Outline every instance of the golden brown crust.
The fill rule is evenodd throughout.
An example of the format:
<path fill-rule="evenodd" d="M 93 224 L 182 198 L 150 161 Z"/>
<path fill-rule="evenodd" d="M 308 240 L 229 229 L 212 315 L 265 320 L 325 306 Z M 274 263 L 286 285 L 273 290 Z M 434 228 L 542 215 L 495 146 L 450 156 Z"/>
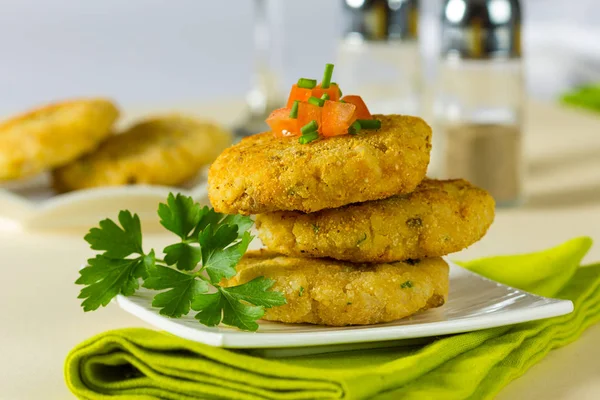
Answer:
<path fill-rule="evenodd" d="M 0 124 L 0 180 L 8 180 L 29 177 L 37 174 L 47 169 L 63 165 L 92 150 L 106 137 L 111 133 L 111 129 L 120 112 L 112 101 L 105 99 L 98 98 L 67 101 L 48 105 L 28 112 Z"/>
<path fill-rule="evenodd" d="M 134 125 L 121 134 L 113 136 L 101 144 L 97 151 L 84 156 L 70 164 L 53 171 L 54 187 L 60 192 L 93 187 L 135 184 L 179 185 L 194 177 L 202 166 L 209 164 L 231 141 L 230 134 L 215 124 L 199 121 L 193 118 L 179 115 L 164 115 L 145 120 Z"/>
<path fill-rule="evenodd" d="M 259 236 L 268 249 L 292 256 L 313 257 L 327 257 L 358 262 L 391 262 L 401 260 L 440 256 L 461 250 L 482 238 L 493 221 L 495 204 L 491 195 L 484 190 L 476 187 L 463 180 L 438 181 L 425 179 L 412 193 L 381 200 L 350 205 L 336 209 L 329 209 L 309 214 L 297 212 L 277 212 L 258 215 L 256 221 Z"/>
<path fill-rule="evenodd" d="M 421 118 L 396 115 L 376 115 L 382 122 L 382 128 L 374 132 L 328 138 L 304 145 L 298 143 L 297 138 L 276 138 L 269 132 L 251 136 L 224 151 L 211 166 L 209 173 L 209 197 L 216 211 L 226 213 L 256 214 L 282 210 L 297 210 L 305 212 L 314 212 L 322 209 L 339 207 L 347 204 L 384 198 L 400 193 L 410 193 L 424 177 L 428 165 L 431 145 L 431 129 Z"/>
<path fill-rule="evenodd" d="M 409 316 L 419 311 L 443 305 L 448 296 L 449 274 L 448 264 L 440 258 L 427 259 L 412 263 L 399 262 L 390 264 L 356 264 L 328 259 L 312 259 L 288 257 L 264 250 L 248 252 L 237 266 L 238 275 L 226 282 L 225 286 L 233 286 L 244 283 L 259 276 L 264 276 L 276 281 L 272 289 L 286 294 L 287 305 L 267 309 L 264 319 L 289 323 L 308 323 L 335 326 L 373 324 L 392 321 Z"/>

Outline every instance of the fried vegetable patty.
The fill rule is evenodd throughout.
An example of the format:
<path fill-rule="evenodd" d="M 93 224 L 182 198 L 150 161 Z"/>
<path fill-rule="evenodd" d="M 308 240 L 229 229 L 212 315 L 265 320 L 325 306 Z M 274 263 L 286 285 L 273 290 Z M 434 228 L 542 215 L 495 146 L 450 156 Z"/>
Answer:
<path fill-rule="evenodd" d="M 47 169 L 63 165 L 92 150 L 106 137 L 111 133 L 112 126 L 119 115 L 119 111 L 113 102 L 105 99 L 82 99 L 48 105 L 11 119 L 0 125 L 0 180 L 9 180 L 29 177 L 37 174 Z"/>
<path fill-rule="evenodd" d="M 463 180 L 451 180 L 443 181 L 426 179 L 410 194 L 396 196 L 382 200 L 354 204 L 336 209 L 329 209 L 309 214 L 297 212 L 277 212 L 258 215 L 256 221 L 259 236 L 268 249 L 291 256 L 314 257 L 325 257 L 360 262 L 389 262 L 427 257 L 437 257 L 461 250 L 482 238 L 493 221 L 495 204 L 491 195 L 484 190 L 474 186 Z"/>
<path fill-rule="evenodd" d="M 262 275 L 276 281 L 272 289 L 281 292 L 286 296 L 287 305 L 267 309 L 264 319 L 289 323 L 308 323 L 335 326 L 373 324 L 392 321 L 409 316 L 419 311 L 441 306 L 445 303 L 448 294 L 449 276 L 449 266 L 440 258 L 432 258 L 408 263 L 400 262 L 389 264 L 357 264 L 327 259 L 292 258 L 264 250 L 247 252 L 236 268 L 239 273 L 224 285 L 233 286 L 244 283 Z"/>
<path fill-rule="evenodd" d="M 352 203 L 381 199 L 400 193 L 410 193 L 424 177 L 429 161 L 431 145 L 431 129 L 421 118 L 396 115 L 374 115 L 381 120 L 382 128 L 376 131 L 366 131 L 357 135 L 344 135 L 320 140 L 307 144 L 298 144 L 298 138 L 275 138 L 271 132 L 254 135 L 225 150 L 212 165 L 209 172 L 209 197 L 216 211 L 226 213 L 256 214 L 284 210 L 297 210 L 305 212 L 313 212 L 326 208 L 338 207 Z"/>
<path fill-rule="evenodd" d="M 92 187 L 134 184 L 179 185 L 194 177 L 202 166 L 209 164 L 231 141 L 230 134 L 215 124 L 200 121 L 193 118 L 179 115 L 168 115 L 156 117 L 137 123 L 121 134 L 109 137 L 95 152 L 86 155 L 72 163 L 55 170 L 53 174 L 55 188 L 59 191 L 67 191 Z"/>

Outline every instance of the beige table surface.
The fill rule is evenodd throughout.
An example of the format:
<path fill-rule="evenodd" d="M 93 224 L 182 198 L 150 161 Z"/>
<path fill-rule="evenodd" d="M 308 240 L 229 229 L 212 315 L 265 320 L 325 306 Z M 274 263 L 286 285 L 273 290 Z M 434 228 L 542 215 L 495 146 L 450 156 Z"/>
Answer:
<path fill-rule="evenodd" d="M 113 305 L 94 313 L 83 313 L 76 298 L 79 289 L 74 283 L 79 265 L 91 254 L 80 234 L 61 232 L 20 232 L 0 227 L 0 400 L 39 399 L 43 400 L 72 398 L 63 382 L 63 361 L 68 351 L 79 342 L 95 334 L 109 329 L 145 325 Z M 465 259 L 494 254 L 524 252 L 547 247 L 578 235 L 589 235 L 598 242 L 585 261 L 600 261 L 600 119 L 586 113 L 540 104 L 530 104 L 526 133 L 526 151 L 528 162 L 527 192 L 529 201 L 522 208 L 499 210 L 494 224 L 485 239 L 454 257 Z M 509 385 L 500 395 L 499 399 L 600 399 L 600 324 L 586 331 L 577 342 L 553 352 L 524 376 Z M 171 109 L 185 109 L 200 115 L 218 115 L 224 120 L 223 108 L 194 107 L 187 105 Z M 157 233 L 145 237 L 145 244 L 151 246 L 165 244 L 168 238 Z"/>

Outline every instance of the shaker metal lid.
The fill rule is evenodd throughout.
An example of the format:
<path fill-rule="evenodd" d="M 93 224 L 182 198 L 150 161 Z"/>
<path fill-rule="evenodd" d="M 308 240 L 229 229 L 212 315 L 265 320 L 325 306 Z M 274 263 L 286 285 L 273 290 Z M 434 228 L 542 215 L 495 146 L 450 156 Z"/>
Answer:
<path fill-rule="evenodd" d="M 371 41 L 400 40 L 416 39 L 418 28 L 418 0 L 342 0 L 343 4 L 344 29 L 343 34 L 345 38 Z"/>
<path fill-rule="evenodd" d="M 521 13 L 519 0 L 445 0 L 442 15 L 442 55 L 449 57 L 457 57 L 471 59 L 500 58 L 516 58 L 521 56 Z"/>

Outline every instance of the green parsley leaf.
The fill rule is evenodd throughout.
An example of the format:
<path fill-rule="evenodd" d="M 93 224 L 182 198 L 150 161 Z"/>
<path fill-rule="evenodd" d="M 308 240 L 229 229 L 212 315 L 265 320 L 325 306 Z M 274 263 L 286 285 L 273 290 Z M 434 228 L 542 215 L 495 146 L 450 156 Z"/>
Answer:
<path fill-rule="evenodd" d="M 114 259 L 124 258 L 135 253 L 143 255 L 141 227 L 140 220 L 137 214 L 132 215 L 129 211 L 121 211 L 117 216 L 122 228 L 110 219 L 105 219 L 99 222 L 99 228 L 92 228 L 84 238 L 90 245 L 93 250 L 101 250 L 105 251 L 103 255 L 108 258 L 116 258 Z"/>
<path fill-rule="evenodd" d="M 236 271 L 235 267 L 246 251 L 253 237 L 246 231 L 239 242 L 231 245 L 237 238 L 237 227 L 228 225 L 222 225 L 213 231 L 212 225 L 210 225 L 200 233 L 199 238 L 202 254 L 202 263 L 207 272 L 212 284 L 218 284 L 224 278 L 229 278 L 235 275 Z"/>
<path fill-rule="evenodd" d="M 176 265 L 177 269 L 189 271 L 195 269 L 200 261 L 202 256 L 200 248 L 186 243 L 177 243 L 164 248 L 165 257 L 164 259 L 167 265 Z"/>
<path fill-rule="evenodd" d="M 214 211 L 215 210 L 206 206 L 201 209 L 200 214 L 200 219 L 191 236 L 194 238 L 198 238 L 200 232 L 204 230 L 207 226 L 211 225 L 215 226 L 219 224 L 220 221 L 224 218 L 224 214 L 218 213 Z"/>
<path fill-rule="evenodd" d="M 216 326 L 221 322 L 223 305 L 221 304 L 222 296 L 220 292 L 216 292 L 216 293 L 200 295 L 195 298 L 191 305 L 192 310 L 199 311 L 194 317 L 201 323 L 207 326 Z"/>
<path fill-rule="evenodd" d="M 254 222 L 251 217 L 235 214 L 237 215 L 226 215 L 221 222 L 225 224 L 237 226 L 238 230 L 238 238 L 241 238 L 244 234 L 247 231 L 253 226 Z"/>
<path fill-rule="evenodd" d="M 85 299 L 82 303 L 83 311 L 91 311 L 107 305 L 113 297 L 120 293 L 126 296 L 132 295 L 139 287 L 138 278 L 146 278 L 148 274 L 147 268 L 143 258 L 131 259 L 114 259 L 106 257 L 102 255 L 98 255 L 94 258 L 88 259 L 88 266 L 80 270 L 80 276 L 75 283 L 77 284 L 88 285 L 80 291 L 78 298 Z"/>
<path fill-rule="evenodd" d="M 203 264 L 206 264 L 211 253 L 219 249 L 225 248 L 231 244 L 236 240 L 238 235 L 237 233 L 238 229 L 237 226 L 227 225 L 210 224 L 202 231 L 201 231 L 198 239 L 202 249 L 202 258 Z"/>
<path fill-rule="evenodd" d="M 142 287 L 158 290 L 171 289 L 167 291 L 158 294 L 153 298 L 152 306 L 160 309 L 160 314 L 174 318 L 178 318 L 189 313 L 191 302 L 198 296 L 204 293 L 208 292 L 208 284 L 203 280 L 193 275 L 180 272 L 171 268 L 160 266 L 156 266 L 145 281 Z"/>
<path fill-rule="evenodd" d="M 261 276 L 254 279 L 242 285 L 225 288 L 221 289 L 226 292 L 233 298 L 259 306 L 263 306 L 269 308 L 286 304 L 286 298 L 282 293 L 269 291 L 268 290 L 274 285 L 275 281 Z"/>
<path fill-rule="evenodd" d="M 254 331 L 258 330 L 258 325 L 255 321 L 263 317 L 265 311 L 263 307 L 250 305 L 242 303 L 223 288 L 219 288 L 219 290 L 222 294 L 222 299 L 221 303 L 223 308 L 223 323 L 231 326 L 235 326 L 243 330 Z"/>
<path fill-rule="evenodd" d="M 170 231 L 178 235 L 181 239 L 185 240 L 188 236 L 196 227 L 200 220 L 201 208 L 191 197 L 184 196 L 180 194 L 174 195 L 170 193 L 167 200 L 167 204 L 159 203 L 158 213 L 161 225 Z"/>
<path fill-rule="evenodd" d="M 285 304 L 286 300 L 283 293 L 268 291 L 275 282 L 262 276 L 242 285 L 226 288 L 219 287 L 216 293 L 201 295 L 195 298 L 192 304 L 192 309 L 199 312 L 194 317 L 207 326 L 216 326 L 221 322 L 245 330 L 254 331 L 259 327 L 255 321 L 264 315 L 264 309 Z"/>
<path fill-rule="evenodd" d="M 247 330 L 255 330 L 259 327 L 255 321 L 263 316 L 266 308 L 286 304 L 284 294 L 270 291 L 274 281 L 260 277 L 237 287 L 225 288 L 220 286 L 221 280 L 236 275 L 236 266 L 246 251 L 250 242 L 253 238 L 249 232 L 254 221 L 248 216 L 220 214 L 208 207 L 200 207 L 191 197 L 169 194 L 166 203 L 159 204 L 158 212 L 162 226 L 179 237 L 180 242 L 164 247 L 164 260 L 157 259 L 153 249 L 147 254 L 143 252 L 140 218 L 128 211 L 121 211 L 118 216 L 119 224 L 109 219 L 103 220 L 85 236 L 92 249 L 101 251 L 96 257 L 88 260 L 88 265 L 82 269 L 76 283 L 86 286 L 80 292 L 79 298 L 83 299 L 82 306 L 86 312 L 106 305 L 118 294 L 129 296 L 139 289 L 141 278 L 143 287 L 161 292 L 154 296 L 152 306 L 158 308 L 161 314 L 175 319 L 188 314 L 191 308 L 198 312 L 194 317 L 201 323 L 212 327 L 221 323 Z"/>
<path fill-rule="evenodd" d="M 231 326 L 237 327 L 243 330 L 254 331 L 258 330 L 258 325 L 255 321 L 264 315 L 264 307 L 248 305 L 242 303 L 223 288 L 219 287 L 218 292 L 207 295 L 199 296 L 192 305 L 193 309 L 199 311 L 195 318 L 205 325 L 214 326 L 221 322 Z"/>

